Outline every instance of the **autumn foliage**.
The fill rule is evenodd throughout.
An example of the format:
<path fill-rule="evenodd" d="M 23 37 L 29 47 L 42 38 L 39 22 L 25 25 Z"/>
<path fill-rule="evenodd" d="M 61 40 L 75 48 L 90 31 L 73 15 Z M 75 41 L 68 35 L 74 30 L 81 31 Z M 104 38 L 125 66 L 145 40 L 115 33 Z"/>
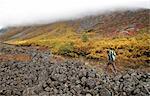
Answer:
<path fill-rule="evenodd" d="M 39 39 L 38 37 L 33 39 L 26 40 L 20 41 L 13 41 L 13 44 L 28 46 L 26 45 L 48 46 L 49 48 L 53 54 L 66 55 L 66 56 L 77 57 L 84 56 L 85 58 L 92 59 L 102 59 L 106 60 L 107 56 L 107 52 L 106 52 L 110 47 L 114 48 L 117 54 L 118 61 L 119 60 L 131 60 L 145 62 L 150 62 L 150 34 L 147 32 L 143 33 L 143 29 L 133 36 L 129 36 L 109 37 L 98 38 L 98 34 L 90 32 L 91 33 L 86 33 L 86 43 L 83 39 L 83 34 L 78 34 L 71 32 L 70 32 L 59 37 L 54 36 L 50 36 L 54 38 L 49 38 L 43 39 L 45 38 Z"/>

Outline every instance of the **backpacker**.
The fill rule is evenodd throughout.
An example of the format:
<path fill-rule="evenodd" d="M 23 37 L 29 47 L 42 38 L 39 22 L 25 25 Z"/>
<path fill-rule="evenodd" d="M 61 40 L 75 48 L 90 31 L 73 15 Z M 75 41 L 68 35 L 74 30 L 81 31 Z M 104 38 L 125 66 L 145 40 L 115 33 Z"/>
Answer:
<path fill-rule="evenodd" d="M 109 55 L 109 61 L 115 61 L 115 58 L 116 54 L 114 50 L 109 50 L 108 57 Z"/>

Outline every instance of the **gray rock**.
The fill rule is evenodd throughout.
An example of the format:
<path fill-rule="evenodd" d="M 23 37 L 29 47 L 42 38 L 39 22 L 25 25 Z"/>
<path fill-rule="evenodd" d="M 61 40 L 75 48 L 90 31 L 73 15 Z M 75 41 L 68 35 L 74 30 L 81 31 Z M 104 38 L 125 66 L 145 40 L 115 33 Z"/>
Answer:
<path fill-rule="evenodd" d="M 96 71 L 92 70 L 88 72 L 88 77 L 95 78 L 96 76 Z"/>
<path fill-rule="evenodd" d="M 3 96 L 31 96 L 66 96 L 149 96 L 150 86 L 150 73 L 140 72 L 133 70 L 128 70 L 125 72 L 119 74 L 114 77 L 103 75 L 100 76 L 95 70 L 85 66 L 82 62 L 75 60 L 56 61 L 56 62 L 52 61 L 54 58 L 51 57 L 50 52 L 42 52 L 37 49 L 30 47 L 25 48 L 19 47 L 8 47 L 6 46 L 2 49 L 0 45 L 0 52 L 6 53 L 11 55 L 12 54 L 26 54 L 30 56 L 31 56 L 32 60 L 30 61 L 25 62 L 21 61 L 0 61 L 0 95 Z"/>
<path fill-rule="evenodd" d="M 47 92 L 50 92 L 51 90 L 51 88 L 50 87 L 46 87 L 44 90 Z"/>
<path fill-rule="evenodd" d="M 86 96 L 93 96 L 89 93 L 87 93 Z"/>
<path fill-rule="evenodd" d="M 92 89 L 96 86 L 96 82 L 95 79 L 91 78 L 88 78 L 86 81 L 86 85 L 89 86 L 90 89 Z"/>
<path fill-rule="evenodd" d="M 112 96 L 110 91 L 108 89 L 104 88 L 103 87 L 100 91 L 100 96 Z"/>

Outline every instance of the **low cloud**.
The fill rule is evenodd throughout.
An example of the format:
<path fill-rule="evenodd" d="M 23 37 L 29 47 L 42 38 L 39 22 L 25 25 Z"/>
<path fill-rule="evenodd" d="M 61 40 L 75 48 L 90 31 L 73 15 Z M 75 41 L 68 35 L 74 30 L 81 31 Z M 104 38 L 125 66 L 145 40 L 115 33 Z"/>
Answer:
<path fill-rule="evenodd" d="M 100 12 L 104 10 L 112 10 L 118 8 L 149 8 L 150 2 L 149 0 L 0 0 L 0 27 L 5 26 L 28 25 L 26 24 L 37 24 L 48 23 L 60 20 L 64 20 L 78 18 L 87 15 L 94 14 L 99 11 Z"/>

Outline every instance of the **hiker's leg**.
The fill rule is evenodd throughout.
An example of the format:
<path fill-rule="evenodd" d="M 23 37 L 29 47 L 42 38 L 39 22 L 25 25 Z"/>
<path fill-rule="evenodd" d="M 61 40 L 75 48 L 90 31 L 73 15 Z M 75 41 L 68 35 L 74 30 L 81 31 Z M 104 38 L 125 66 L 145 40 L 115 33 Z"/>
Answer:
<path fill-rule="evenodd" d="M 112 72 L 115 74 L 115 71 L 113 66 L 113 62 L 109 63 L 111 64 L 111 68 L 110 66 Z"/>
<path fill-rule="evenodd" d="M 116 66 L 114 61 L 112 64 L 115 75 L 117 72 Z"/>

